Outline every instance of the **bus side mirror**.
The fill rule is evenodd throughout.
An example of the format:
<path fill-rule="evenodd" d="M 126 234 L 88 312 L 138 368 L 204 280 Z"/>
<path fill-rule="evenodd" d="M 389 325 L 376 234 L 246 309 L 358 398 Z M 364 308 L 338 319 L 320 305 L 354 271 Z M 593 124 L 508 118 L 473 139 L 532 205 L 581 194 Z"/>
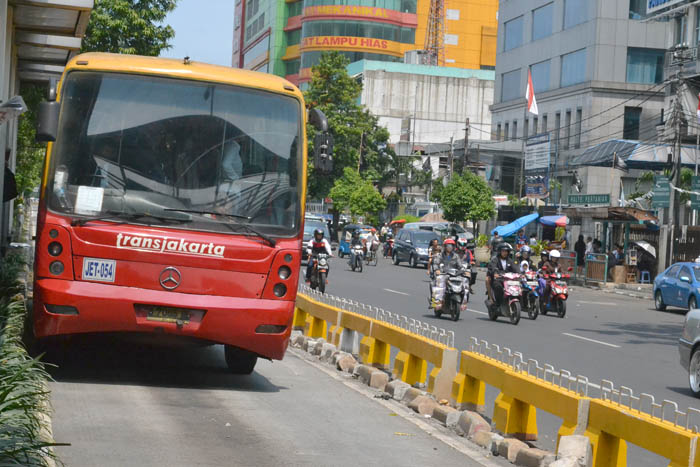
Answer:
<path fill-rule="evenodd" d="M 36 140 L 39 142 L 52 142 L 56 140 L 58 128 L 59 112 L 60 104 L 55 101 L 47 101 L 39 103 L 39 109 L 37 119 Z"/>
<path fill-rule="evenodd" d="M 308 117 L 309 123 L 311 123 L 318 131 L 323 133 L 328 132 L 328 123 L 327 118 L 321 110 L 315 108 L 310 110 L 309 109 Z"/>

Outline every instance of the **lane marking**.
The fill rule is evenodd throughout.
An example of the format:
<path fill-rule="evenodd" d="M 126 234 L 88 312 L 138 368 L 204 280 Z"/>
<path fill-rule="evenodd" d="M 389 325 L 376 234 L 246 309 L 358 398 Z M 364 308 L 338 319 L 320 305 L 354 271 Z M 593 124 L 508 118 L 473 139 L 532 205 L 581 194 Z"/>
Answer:
<path fill-rule="evenodd" d="M 489 315 L 487 314 L 489 313 L 480 311 L 467 308 L 467 312 L 468 311 L 475 313 L 485 315 Z"/>
<path fill-rule="evenodd" d="M 597 340 L 584 337 L 573 334 L 567 333 L 561 333 L 564 335 L 575 338 L 595 343 L 615 348 L 620 348 L 621 346 L 604 342 Z"/>
<path fill-rule="evenodd" d="M 385 288 L 382 290 L 396 294 L 407 296 L 410 296 L 410 294 L 394 290 L 386 288 Z"/>
<path fill-rule="evenodd" d="M 618 304 L 611 302 L 606 302 L 586 301 L 580 300 L 576 303 L 584 304 L 597 305 L 611 306 L 615 306 Z"/>

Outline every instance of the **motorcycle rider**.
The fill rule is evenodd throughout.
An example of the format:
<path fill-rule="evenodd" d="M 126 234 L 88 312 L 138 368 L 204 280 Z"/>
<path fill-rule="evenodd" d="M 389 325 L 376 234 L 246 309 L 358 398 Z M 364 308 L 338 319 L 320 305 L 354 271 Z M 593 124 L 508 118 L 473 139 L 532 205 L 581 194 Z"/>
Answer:
<path fill-rule="evenodd" d="M 538 262 L 537 269 L 540 270 L 544 267 L 543 266 L 547 264 L 549 255 L 548 251 L 542 249 L 540 253 L 540 261 Z"/>
<path fill-rule="evenodd" d="M 543 265 L 542 269 L 545 274 L 553 274 L 558 272 L 560 268 L 558 261 L 561 255 L 558 250 L 552 250 L 549 254 L 549 260 Z M 541 298 L 542 302 L 546 304 L 550 291 L 551 293 L 551 285 L 550 281 L 546 281 L 542 280 L 545 282 Z"/>
<path fill-rule="evenodd" d="M 503 294 L 503 282 L 497 279 L 507 273 L 520 273 L 520 269 L 513 261 L 510 257 L 512 247 L 507 243 L 500 243 L 497 248 L 497 255 L 493 257 L 488 266 L 488 271 L 486 279 L 486 285 L 488 297 L 487 304 L 489 307 L 496 303 L 500 303 L 500 300 Z"/>
<path fill-rule="evenodd" d="M 440 270 L 456 269 L 461 271 L 462 267 L 462 261 L 456 251 L 456 242 L 451 238 L 447 238 L 443 244 L 443 250 L 441 254 L 433 257 L 433 261 L 436 261 L 437 267 L 435 273 L 436 278 L 433 293 L 434 302 L 438 303 L 442 301 L 444 293 L 447 276 L 442 274 Z"/>
<path fill-rule="evenodd" d="M 525 245 L 521 247 L 520 252 L 520 256 L 519 263 L 521 266 L 521 270 L 522 268 L 523 270 L 522 265 L 524 261 L 527 265 L 529 270 L 532 266 L 532 261 L 530 257 L 531 255 L 532 250 L 531 249 L 528 245 Z"/>
<path fill-rule="evenodd" d="M 329 257 L 333 257 L 331 246 L 328 240 L 324 236 L 323 230 L 318 228 L 314 230 L 314 235 L 307 243 L 307 251 L 309 259 L 307 265 L 305 278 L 307 283 L 310 283 L 310 279 L 313 269 L 314 262 L 312 258 L 320 253 L 326 253 Z"/>
<path fill-rule="evenodd" d="M 372 228 L 370 232 L 371 232 L 369 236 L 367 237 L 366 242 L 367 251 L 371 250 L 375 252 L 375 254 L 378 249 L 379 245 L 380 242 L 376 232 L 377 232 L 375 228 Z"/>
<path fill-rule="evenodd" d="M 393 235 L 390 231 L 386 233 L 384 241 L 383 252 L 384 258 L 387 258 L 389 255 L 389 250 L 391 246 L 391 242 L 389 241 L 393 239 Z"/>
<path fill-rule="evenodd" d="M 352 232 L 352 236 L 350 242 L 350 254 L 349 263 L 352 267 L 355 261 L 355 256 L 354 247 L 359 245 L 364 247 L 363 241 L 360 236 L 360 232 L 358 228 Z"/>

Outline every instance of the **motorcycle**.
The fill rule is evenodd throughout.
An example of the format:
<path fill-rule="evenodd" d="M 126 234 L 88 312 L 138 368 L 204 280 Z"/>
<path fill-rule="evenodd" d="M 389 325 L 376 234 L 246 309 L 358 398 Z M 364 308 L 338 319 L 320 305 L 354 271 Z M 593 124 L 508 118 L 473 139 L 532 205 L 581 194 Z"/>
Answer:
<path fill-rule="evenodd" d="M 454 322 L 459 319 L 462 308 L 466 307 L 468 301 L 469 289 L 467 279 L 464 274 L 464 270 L 460 270 L 455 268 L 451 268 L 444 271 L 443 275 L 447 276 L 445 283 L 445 289 L 442 302 L 437 302 L 432 299 L 432 289 L 431 292 L 431 306 L 436 317 L 440 318 L 443 313 L 449 314 Z"/>
<path fill-rule="evenodd" d="M 570 274 L 563 274 L 558 271 L 552 274 L 543 274 L 544 279 L 549 282 L 550 293 L 547 298 L 541 297 L 539 301 L 540 307 L 540 313 L 544 315 L 551 311 L 556 313 L 558 317 L 563 318 L 566 314 L 566 302 L 568 298 L 568 285 L 566 281 L 570 278 Z"/>
<path fill-rule="evenodd" d="M 353 272 L 357 270 L 362 273 L 363 268 L 364 248 L 360 245 L 356 245 L 351 247 L 351 253 L 349 263 L 351 268 Z"/>
<path fill-rule="evenodd" d="M 313 261 L 313 267 L 310 279 L 310 286 L 313 290 L 318 289 L 321 293 L 325 293 L 325 289 L 327 281 L 327 276 L 329 268 L 329 256 L 325 253 L 319 253 L 319 254 L 312 256 L 310 260 Z"/>
<path fill-rule="evenodd" d="M 509 318 L 512 324 L 516 325 L 520 322 L 521 308 L 520 298 L 522 291 L 520 274 L 514 273 L 506 273 L 495 280 L 503 281 L 503 295 L 499 301 L 490 305 L 487 301 L 488 316 L 494 322 L 501 316 Z"/>
<path fill-rule="evenodd" d="M 392 238 L 387 238 L 384 244 L 384 253 L 383 251 L 384 258 L 391 257 L 393 256 L 393 251 L 394 239 Z"/>
<path fill-rule="evenodd" d="M 522 310 L 527 312 L 528 316 L 531 320 L 535 320 L 539 313 L 539 285 L 537 272 L 533 270 L 527 270 L 522 276 L 522 287 L 523 291 L 521 297 L 521 306 Z"/>

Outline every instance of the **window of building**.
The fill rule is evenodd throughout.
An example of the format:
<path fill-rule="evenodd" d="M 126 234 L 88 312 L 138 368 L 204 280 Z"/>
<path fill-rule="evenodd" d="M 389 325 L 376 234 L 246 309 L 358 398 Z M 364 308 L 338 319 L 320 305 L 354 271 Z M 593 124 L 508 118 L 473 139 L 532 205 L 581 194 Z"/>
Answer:
<path fill-rule="evenodd" d="M 576 122 L 574 138 L 574 147 L 577 149 L 581 147 L 581 143 L 582 121 L 582 109 L 578 107 L 576 114 Z"/>
<path fill-rule="evenodd" d="M 562 148 L 566 150 L 570 148 L 571 127 L 572 111 L 566 111 L 565 123 L 563 140 L 562 144 Z"/>
<path fill-rule="evenodd" d="M 562 56 L 561 71 L 561 87 L 571 86 L 585 81 L 586 67 L 586 49 L 581 49 L 581 50 L 567 54 Z"/>
<path fill-rule="evenodd" d="M 521 96 L 520 83 L 520 69 L 516 70 L 502 74 L 501 85 L 502 83 L 501 96 L 501 102 L 509 101 L 517 98 Z"/>
<path fill-rule="evenodd" d="M 375 53 L 370 53 L 347 51 L 340 51 L 340 54 L 346 57 L 352 63 L 361 60 L 367 60 L 391 62 L 402 62 L 404 58 L 390 55 Z M 319 63 L 322 51 L 314 51 L 302 53 L 301 60 L 301 68 L 309 68 Z"/>
<path fill-rule="evenodd" d="M 528 138 L 529 134 L 529 119 L 525 118 L 527 119 L 524 119 L 523 132 L 523 138 L 526 139 Z M 534 133 L 536 133 L 536 127 L 535 125 L 535 129 Z"/>
<path fill-rule="evenodd" d="M 299 44 L 301 40 L 301 29 L 297 29 L 297 30 L 290 31 L 286 33 L 287 39 L 287 45 L 290 46 Z"/>
<path fill-rule="evenodd" d="M 541 133 L 547 133 L 548 129 L 548 118 L 547 114 L 544 114 L 542 117 L 542 124 Z"/>
<path fill-rule="evenodd" d="M 533 117 L 533 135 L 536 135 L 537 133 L 539 121 L 538 117 L 534 116 L 536 117 Z"/>
<path fill-rule="evenodd" d="M 661 49 L 652 49 L 628 47 L 627 52 L 627 82 L 632 83 L 648 84 L 661 83 L 663 80 L 664 59 L 665 51 Z"/>
<path fill-rule="evenodd" d="M 286 71 L 285 72 L 286 75 L 291 75 L 298 74 L 300 69 L 300 59 L 294 59 L 296 60 L 292 60 L 285 62 Z"/>
<path fill-rule="evenodd" d="M 388 9 L 399 11 L 406 13 L 416 13 L 417 9 L 417 0 L 344 0 L 340 1 L 336 0 L 305 0 L 305 6 L 343 5 L 373 7 Z"/>
<path fill-rule="evenodd" d="M 518 138 L 518 123 L 517 121 L 513 121 L 512 126 L 512 139 L 515 140 Z"/>
<path fill-rule="evenodd" d="M 254 62 L 262 55 L 269 51 L 269 43 L 270 37 L 268 35 L 249 50 L 245 53 L 243 63 L 243 68 L 248 68 L 249 65 Z"/>
<path fill-rule="evenodd" d="M 501 139 L 501 137 L 502 125 L 499 123 L 496 128 L 496 133 L 495 137 L 496 141 L 500 141 Z"/>
<path fill-rule="evenodd" d="M 523 16 L 519 17 L 504 23 L 504 30 L 505 34 L 504 39 L 504 52 L 521 46 L 523 42 Z"/>
<path fill-rule="evenodd" d="M 557 145 L 557 148 L 560 142 L 561 126 L 561 114 L 562 113 L 558 112 L 555 115 L 555 124 L 554 135 L 554 139 Z"/>
<path fill-rule="evenodd" d="M 487 65 L 480 65 L 480 69 L 483 70 L 495 70 L 495 66 Z"/>
<path fill-rule="evenodd" d="M 401 27 L 389 24 L 360 21 L 328 20 L 330 21 L 312 21 L 304 22 L 302 28 L 302 37 L 329 36 L 340 36 L 363 37 L 389 40 L 397 42 L 415 44 L 415 29 Z"/>
<path fill-rule="evenodd" d="M 256 37 L 266 26 L 265 21 L 265 12 L 259 15 L 257 19 L 250 21 L 246 29 L 246 42 L 250 41 Z"/>
<path fill-rule="evenodd" d="M 627 107 L 626 105 L 624 113 L 623 139 L 632 140 L 639 140 L 640 132 L 640 125 L 642 108 L 638 107 Z"/>
<path fill-rule="evenodd" d="M 685 14 L 675 17 L 674 33 L 675 35 L 675 43 L 676 45 L 685 43 L 687 35 L 687 16 Z"/>
<path fill-rule="evenodd" d="M 587 11 L 589 4 L 589 0 L 565 0 L 564 7 L 564 29 L 567 29 L 587 21 Z"/>
<path fill-rule="evenodd" d="M 288 12 L 288 17 L 293 17 L 298 16 L 302 14 L 303 6 L 304 1 L 298 1 L 296 2 L 287 4 Z"/>
<path fill-rule="evenodd" d="M 246 5 L 246 21 L 251 19 L 252 18 L 258 13 L 260 5 L 260 0 L 250 0 Z"/>
<path fill-rule="evenodd" d="M 546 91 L 550 89 L 550 67 L 551 61 L 547 60 L 542 62 L 537 63 L 531 66 L 531 71 L 533 83 L 534 91 L 537 93 Z"/>
<path fill-rule="evenodd" d="M 534 41 L 548 36 L 552 34 L 553 24 L 553 3 L 550 3 L 534 10 L 533 11 L 532 34 L 532 40 Z"/>
<path fill-rule="evenodd" d="M 695 25 L 693 41 L 693 44 L 696 46 L 700 45 L 700 7 L 696 7 L 695 10 L 695 19 L 696 17 Z"/>
<path fill-rule="evenodd" d="M 646 12 L 646 0 L 630 0 L 629 5 L 629 19 L 640 20 L 645 18 Z"/>
<path fill-rule="evenodd" d="M 506 122 L 505 124 L 504 131 L 504 141 L 510 140 L 509 139 L 509 133 L 510 127 L 509 123 Z"/>

